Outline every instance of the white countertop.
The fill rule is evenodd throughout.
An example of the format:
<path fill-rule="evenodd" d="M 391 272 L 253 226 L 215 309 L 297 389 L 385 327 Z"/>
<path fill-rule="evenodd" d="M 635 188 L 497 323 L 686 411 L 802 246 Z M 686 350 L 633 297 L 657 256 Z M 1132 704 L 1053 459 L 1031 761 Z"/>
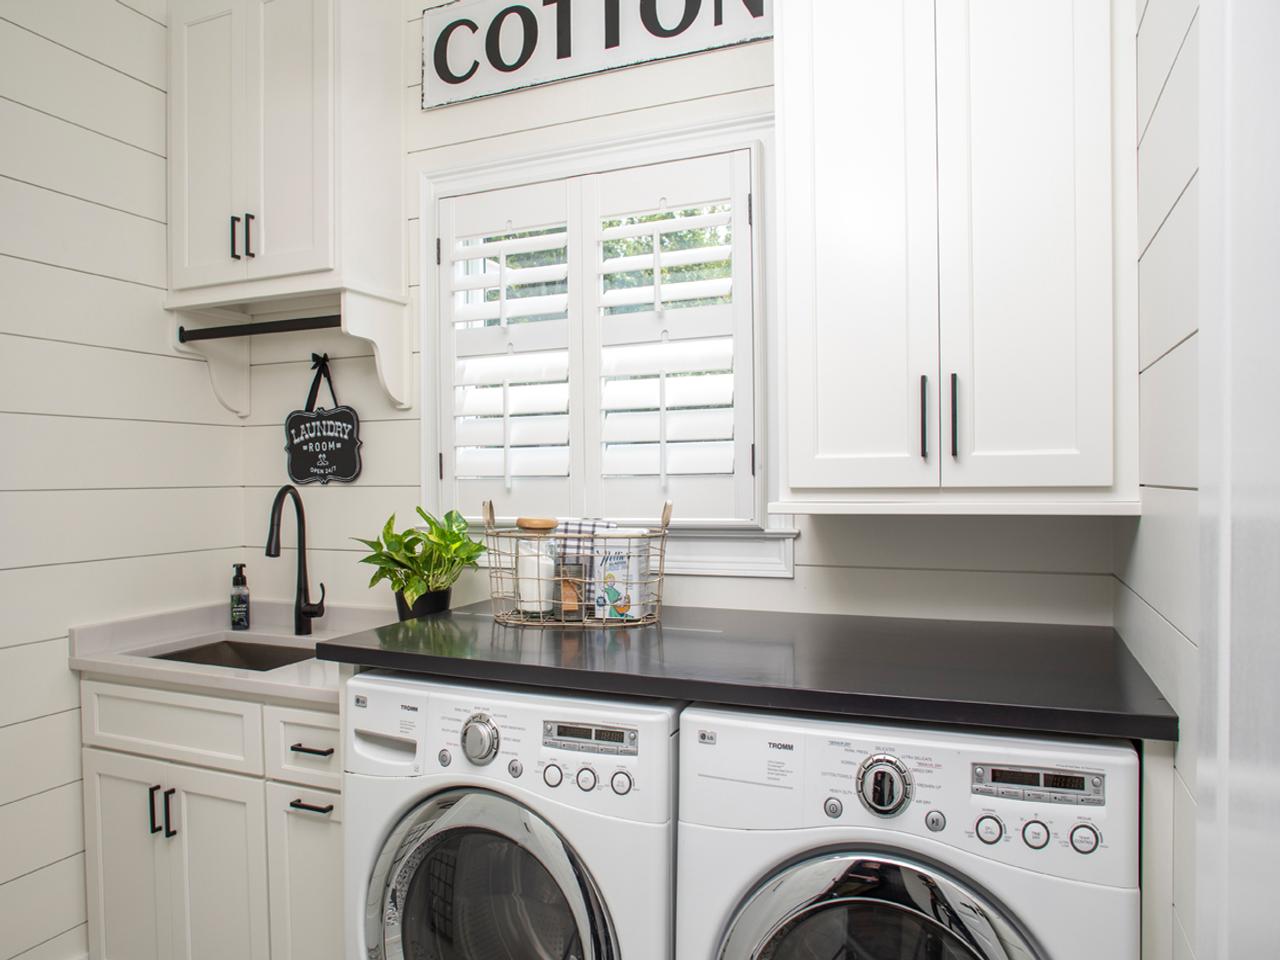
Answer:
<path fill-rule="evenodd" d="M 253 600 L 251 630 L 239 635 L 229 631 L 229 610 L 226 602 L 71 628 L 69 667 L 84 674 L 123 680 L 133 680 L 199 689 L 213 694 L 233 694 L 337 706 L 342 665 L 310 658 L 266 671 L 157 659 L 153 656 L 226 637 L 311 649 L 321 640 L 332 639 L 396 621 L 394 608 L 328 605 L 325 617 L 313 620 L 313 633 L 306 637 L 293 635 L 293 604 L 286 601 Z"/>

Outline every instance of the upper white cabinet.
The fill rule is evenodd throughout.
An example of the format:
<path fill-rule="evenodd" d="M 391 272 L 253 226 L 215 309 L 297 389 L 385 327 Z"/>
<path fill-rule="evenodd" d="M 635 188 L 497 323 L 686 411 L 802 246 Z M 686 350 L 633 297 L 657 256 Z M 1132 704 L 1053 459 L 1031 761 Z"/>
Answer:
<path fill-rule="evenodd" d="M 1132 4 L 1093 0 L 902 0 L 798 0 L 778 5 L 776 50 L 781 284 L 775 323 L 783 361 L 781 471 L 776 512 L 1120 513 L 1136 511 L 1136 324 L 1134 304 L 1132 49 Z"/>

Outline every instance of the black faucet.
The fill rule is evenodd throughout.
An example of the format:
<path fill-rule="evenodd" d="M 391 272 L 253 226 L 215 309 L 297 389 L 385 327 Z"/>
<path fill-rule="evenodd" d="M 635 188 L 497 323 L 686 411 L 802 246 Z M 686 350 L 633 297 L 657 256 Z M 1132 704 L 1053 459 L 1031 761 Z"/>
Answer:
<path fill-rule="evenodd" d="M 312 619 L 324 616 L 325 586 L 320 583 L 321 595 L 319 603 L 311 604 L 309 596 L 306 549 L 305 514 L 301 498 L 296 488 L 291 485 L 284 485 L 277 493 L 272 505 L 265 551 L 267 557 L 280 557 L 280 537 L 281 517 L 286 496 L 291 496 L 294 502 L 297 528 L 297 546 L 298 560 L 294 610 L 295 623 L 294 628 L 296 635 L 303 636 L 312 634 Z"/>

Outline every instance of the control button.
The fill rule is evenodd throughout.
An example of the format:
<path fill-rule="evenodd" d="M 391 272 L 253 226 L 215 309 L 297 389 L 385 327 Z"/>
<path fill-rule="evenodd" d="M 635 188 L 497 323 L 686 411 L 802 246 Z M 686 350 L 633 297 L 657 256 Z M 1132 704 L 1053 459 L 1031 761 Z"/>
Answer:
<path fill-rule="evenodd" d="M 990 815 L 985 815 L 978 820 L 975 827 L 975 831 L 979 839 L 988 846 L 999 842 L 1003 835 L 1003 825 L 999 819 Z"/>
<path fill-rule="evenodd" d="M 1096 788 L 1102 786 L 1102 778 L 1096 776 L 1091 779 L 1092 786 Z"/>
<path fill-rule="evenodd" d="M 1055 794 L 1053 797 L 1053 801 L 1057 803 L 1068 804 L 1079 804 L 1081 799 L 1080 797 L 1070 794 Z"/>
<path fill-rule="evenodd" d="M 451 763 L 452 758 L 449 749 L 441 749 L 438 754 L 438 762 L 443 767 L 448 767 Z"/>
<path fill-rule="evenodd" d="M 1049 829 L 1043 822 L 1036 820 L 1031 820 L 1024 825 L 1022 833 L 1023 838 L 1028 847 L 1038 850 L 1044 848 L 1048 844 L 1050 837 Z"/>
<path fill-rule="evenodd" d="M 843 805 L 841 801 L 834 797 L 829 797 L 824 801 L 823 808 L 825 813 L 829 818 L 837 819 L 843 814 Z"/>
<path fill-rule="evenodd" d="M 1016 799 L 1023 800 L 1023 789 L 1014 787 L 998 787 L 997 796 L 1004 798 Z"/>
<path fill-rule="evenodd" d="M 579 788 L 585 792 L 590 792 L 597 786 L 598 780 L 596 773 L 592 769 L 584 767 L 578 771 L 576 778 L 576 782 Z"/>
<path fill-rule="evenodd" d="M 1095 851 L 1100 843 L 1100 837 L 1095 828 L 1086 824 L 1080 824 L 1073 828 L 1070 834 L 1070 842 L 1073 849 L 1082 854 L 1089 854 Z"/>
<path fill-rule="evenodd" d="M 926 814 L 925 823 L 928 829 L 932 832 L 940 832 L 946 827 L 946 819 L 944 815 L 941 811 L 933 810 Z"/>
<path fill-rule="evenodd" d="M 1101 806 L 1105 805 L 1105 801 L 1103 797 L 1097 796 L 1083 796 L 1078 799 L 1079 805 L 1084 805 Z"/>
<path fill-rule="evenodd" d="M 907 806 L 911 799 L 913 785 L 911 777 L 905 765 L 897 758 L 887 754 L 874 754 L 866 759 L 860 766 L 857 777 L 857 791 L 862 804 L 872 813 L 885 818 L 898 814 Z"/>
<path fill-rule="evenodd" d="M 1026 801 L 1046 802 L 1051 802 L 1056 799 L 1052 794 L 1041 791 L 1025 790 L 1023 796 Z"/>
<path fill-rule="evenodd" d="M 523 772 L 523 765 L 519 759 L 512 759 L 508 765 L 508 773 L 514 778 L 519 778 Z"/>
<path fill-rule="evenodd" d="M 485 714 L 475 714 L 467 720 L 462 729 L 462 746 L 464 755 L 475 765 L 485 765 L 492 761 L 498 752 L 500 739 L 498 729 Z"/>
<path fill-rule="evenodd" d="M 997 796 L 997 787 L 980 784 L 975 784 L 972 788 L 972 792 L 977 795 L 993 796 Z"/>
<path fill-rule="evenodd" d="M 544 734 L 550 735 L 554 733 L 554 725 L 550 722 L 544 722 Z"/>
<path fill-rule="evenodd" d="M 974 776 L 980 779 L 985 776 L 985 772 L 984 768 L 979 766 L 974 768 Z"/>
<path fill-rule="evenodd" d="M 549 764 L 544 768 L 543 775 L 543 781 L 550 787 L 554 788 L 559 786 L 563 780 L 563 771 L 557 764 Z"/>
<path fill-rule="evenodd" d="M 611 787 L 615 794 L 622 796 L 629 794 L 633 787 L 633 781 L 631 775 L 624 771 L 616 771 L 611 778 Z"/>

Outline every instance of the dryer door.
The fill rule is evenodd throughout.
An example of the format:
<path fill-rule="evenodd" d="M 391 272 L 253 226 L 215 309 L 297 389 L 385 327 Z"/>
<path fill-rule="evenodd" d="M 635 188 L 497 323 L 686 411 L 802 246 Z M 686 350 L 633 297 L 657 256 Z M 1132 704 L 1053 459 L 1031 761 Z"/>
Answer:
<path fill-rule="evenodd" d="M 382 944 L 385 960 L 614 960 L 618 955 L 615 934 L 595 882 L 562 836 L 535 812 L 504 796 L 480 790 L 456 789 L 436 795 L 413 809 L 392 831 L 374 867 L 366 901 L 367 943 Z"/>
<path fill-rule="evenodd" d="M 942 872 L 914 861 L 867 852 L 824 855 L 795 864 L 768 879 L 746 900 L 733 919 L 718 951 L 720 960 L 887 960 L 1046 960 L 1014 922 L 985 899 Z"/>

